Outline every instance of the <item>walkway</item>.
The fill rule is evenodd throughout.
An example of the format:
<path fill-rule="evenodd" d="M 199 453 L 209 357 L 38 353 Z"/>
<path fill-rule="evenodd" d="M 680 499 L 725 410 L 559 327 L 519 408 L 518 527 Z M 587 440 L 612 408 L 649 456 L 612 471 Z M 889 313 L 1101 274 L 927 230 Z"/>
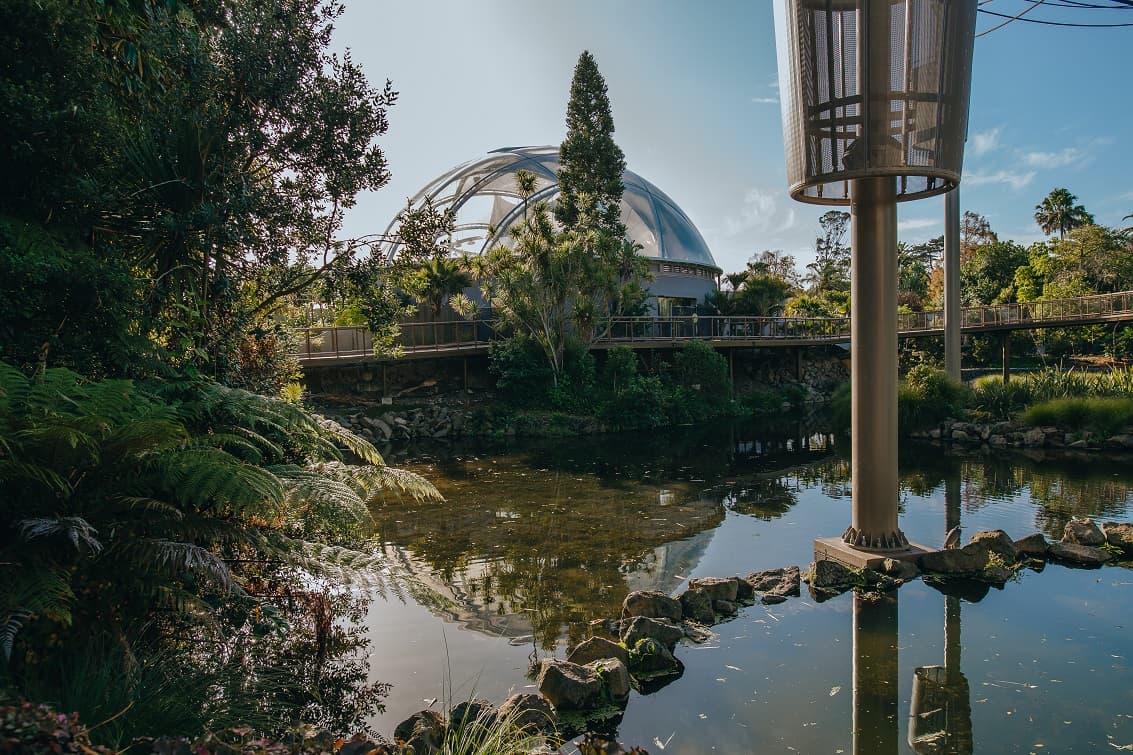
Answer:
<path fill-rule="evenodd" d="M 810 346 L 849 343 L 850 318 L 810 318 L 694 316 L 681 318 L 614 318 L 608 335 L 594 344 L 597 349 L 625 346 L 642 349 L 671 348 L 692 340 L 704 340 L 716 348 Z M 1061 327 L 1077 327 L 1133 320 L 1133 290 L 1075 298 L 968 308 L 962 309 L 962 332 L 967 334 Z M 486 353 L 492 331 L 488 321 L 470 321 L 403 324 L 399 343 L 403 358 L 434 358 L 440 356 L 462 356 Z M 376 361 L 369 328 L 358 326 L 304 328 L 299 331 L 298 361 L 304 365 Z M 944 323 L 942 310 L 899 314 L 899 338 L 914 338 L 943 335 Z"/>

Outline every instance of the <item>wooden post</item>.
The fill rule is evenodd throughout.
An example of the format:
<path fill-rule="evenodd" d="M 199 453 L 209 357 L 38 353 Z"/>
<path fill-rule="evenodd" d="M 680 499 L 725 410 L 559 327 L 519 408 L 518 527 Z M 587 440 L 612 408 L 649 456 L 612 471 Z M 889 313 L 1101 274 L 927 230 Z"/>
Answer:
<path fill-rule="evenodd" d="M 462 358 L 463 368 L 463 386 L 465 391 L 467 392 L 469 387 L 468 378 L 468 361 L 467 356 Z"/>
<path fill-rule="evenodd" d="M 384 397 L 388 395 L 387 380 L 387 365 L 385 361 L 381 362 L 382 384 L 382 396 Z"/>

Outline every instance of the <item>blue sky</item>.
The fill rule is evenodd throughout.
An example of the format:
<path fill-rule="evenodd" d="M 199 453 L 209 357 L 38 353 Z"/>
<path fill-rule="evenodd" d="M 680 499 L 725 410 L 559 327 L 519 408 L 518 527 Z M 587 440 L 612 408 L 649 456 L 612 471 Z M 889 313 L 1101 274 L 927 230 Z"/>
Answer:
<path fill-rule="evenodd" d="M 362 197 L 346 219 L 346 235 L 382 232 L 407 199 L 440 173 L 501 146 L 561 143 L 569 83 L 578 54 L 586 48 L 593 53 L 608 84 L 618 140 L 630 167 L 674 198 L 699 228 L 724 271 L 740 269 L 754 252 L 777 248 L 796 256 L 800 268 L 813 259 L 813 245 L 823 208 L 793 202 L 786 193 L 771 0 L 571 0 L 412 0 L 408 1 L 346 0 L 346 12 L 337 25 L 335 45 L 349 50 L 376 85 L 390 78 L 400 93 L 383 146 L 394 178 L 382 190 Z M 1133 211 L 1133 28 L 1075 29 L 1015 23 L 977 39 L 968 140 L 960 206 L 985 214 L 1001 237 L 1028 243 L 1043 237 L 1033 220 L 1034 206 L 1054 187 L 1068 187 L 1104 225 L 1123 225 L 1121 218 Z M 899 205 L 900 238 L 914 242 L 942 234 L 943 201 L 937 198 Z M 1133 12 L 1044 10 L 1031 16 L 1051 19 L 1133 21 Z M 1026 0 L 993 0 L 982 7 L 1013 15 L 1027 6 Z M 981 14 L 976 29 L 986 30 L 999 21 Z"/>

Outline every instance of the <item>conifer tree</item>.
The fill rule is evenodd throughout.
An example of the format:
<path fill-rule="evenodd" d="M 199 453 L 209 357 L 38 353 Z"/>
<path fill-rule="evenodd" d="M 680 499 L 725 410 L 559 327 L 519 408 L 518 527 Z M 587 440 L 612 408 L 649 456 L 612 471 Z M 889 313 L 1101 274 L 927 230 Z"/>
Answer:
<path fill-rule="evenodd" d="M 622 177 L 625 170 L 624 153 L 613 140 L 614 126 L 605 80 L 599 71 L 594 57 L 587 51 L 583 51 L 575 67 L 566 114 L 567 135 L 560 147 L 559 183 L 561 192 L 555 208 L 557 220 L 567 229 L 576 229 L 580 223 L 597 225 L 589 230 L 602 231 L 619 241 L 625 236 L 625 229 L 620 217 L 623 188 Z"/>

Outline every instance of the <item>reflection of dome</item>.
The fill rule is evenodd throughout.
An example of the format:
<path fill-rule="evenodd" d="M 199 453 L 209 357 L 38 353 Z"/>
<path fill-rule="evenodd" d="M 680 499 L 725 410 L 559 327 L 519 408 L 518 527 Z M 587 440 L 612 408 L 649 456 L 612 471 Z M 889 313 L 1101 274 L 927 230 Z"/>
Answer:
<path fill-rule="evenodd" d="M 523 168 L 536 176 L 535 192 L 530 201 L 554 201 L 558 194 L 558 148 L 547 146 L 504 148 L 457 167 L 428 184 L 411 200 L 414 207 L 429 197 L 438 208 L 455 208 L 456 224 L 452 242 L 456 252 L 472 255 L 483 253 L 493 244 L 506 238 L 509 227 L 523 218 L 524 204 L 516 188 L 515 173 Z M 623 176 L 622 222 L 627 226 L 627 235 L 642 246 L 640 253 L 651 260 L 651 268 L 656 280 L 650 287 L 654 296 L 699 299 L 714 286 L 715 276 L 720 272 L 702 236 L 684 212 L 661 190 L 628 169 Z M 394 243 L 386 252 L 390 258 L 396 256 L 399 244 Z M 397 220 L 387 230 L 387 238 L 395 233 Z"/>

